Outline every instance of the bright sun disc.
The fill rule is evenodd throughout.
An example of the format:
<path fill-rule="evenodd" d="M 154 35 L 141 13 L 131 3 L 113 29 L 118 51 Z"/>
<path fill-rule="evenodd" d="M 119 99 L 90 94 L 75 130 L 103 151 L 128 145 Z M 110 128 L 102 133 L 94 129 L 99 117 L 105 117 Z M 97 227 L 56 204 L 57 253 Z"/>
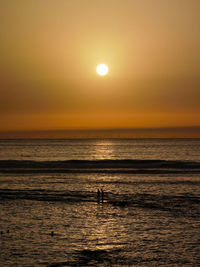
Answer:
<path fill-rule="evenodd" d="M 96 69 L 97 73 L 102 76 L 106 75 L 107 74 L 109 70 L 107 65 L 105 64 L 99 64 Z"/>

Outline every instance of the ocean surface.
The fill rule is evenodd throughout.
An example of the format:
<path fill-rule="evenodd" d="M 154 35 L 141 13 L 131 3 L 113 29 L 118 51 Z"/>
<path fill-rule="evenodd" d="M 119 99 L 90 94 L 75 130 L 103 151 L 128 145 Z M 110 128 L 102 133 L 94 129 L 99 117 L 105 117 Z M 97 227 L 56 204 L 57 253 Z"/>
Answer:
<path fill-rule="evenodd" d="M 0 266 L 150 266 L 200 266 L 200 139 L 141 139 L 119 140 L 0 140 Z M 103 194 L 97 195 L 97 189 L 103 190 Z"/>

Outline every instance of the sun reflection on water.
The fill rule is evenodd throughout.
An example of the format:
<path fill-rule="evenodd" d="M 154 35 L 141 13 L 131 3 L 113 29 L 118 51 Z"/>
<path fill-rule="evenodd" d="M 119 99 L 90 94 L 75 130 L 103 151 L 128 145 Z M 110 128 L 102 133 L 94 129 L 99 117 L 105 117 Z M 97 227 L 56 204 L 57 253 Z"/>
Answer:
<path fill-rule="evenodd" d="M 95 208 L 91 205 L 90 210 L 87 209 L 87 216 L 85 217 L 84 224 L 82 228 L 82 233 L 86 240 L 86 249 L 95 250 L 109 250 L 115 248 L 115 249 L 120 247 L 123 245 L 123 241 L 126 242 L 126 235 L 127 230 L 125 224 L 121 223 L 124 220 L 123 217 L 119 216 L 118 208 L 114 208 L 110 205 L 105 204 L 97 204 Z"/>
<path fill-rule="evenodd" d="M 100 160 L 109 159 L 113 159 L 114 157 L 114 143 L 110 140 L 107 141 L 103 140 L 98 140 L 95 144 L 93 148 L 93 155 L 94 159 Z"/>

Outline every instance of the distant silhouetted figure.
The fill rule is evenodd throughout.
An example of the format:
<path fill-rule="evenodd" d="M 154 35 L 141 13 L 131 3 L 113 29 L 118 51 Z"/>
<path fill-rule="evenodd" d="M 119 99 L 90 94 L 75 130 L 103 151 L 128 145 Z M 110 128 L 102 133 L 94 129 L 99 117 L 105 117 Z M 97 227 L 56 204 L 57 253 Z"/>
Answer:
<path fill-rule="evenodd" d="M 102 188 L 101 189 L 101 198 L 102 204 L 104 201 L 104 192 Z"/>
<path fill-rule="evenodd" d="M 54 231 L 52 231 L 51 234 L 52 238 L 54 235 Z"/>
<path fill-rule="evenodd" d="M 100 190 L 98 188 L 97 193 L 97 200 L 99 204 L 100 201 Z"/>

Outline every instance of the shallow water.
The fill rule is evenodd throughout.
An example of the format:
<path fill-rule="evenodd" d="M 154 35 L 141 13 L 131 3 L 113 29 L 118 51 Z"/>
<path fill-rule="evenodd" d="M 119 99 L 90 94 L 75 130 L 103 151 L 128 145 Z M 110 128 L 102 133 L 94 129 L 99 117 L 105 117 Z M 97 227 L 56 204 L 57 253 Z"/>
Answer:
<path fill-rule="evenodd" d="M 103 172 L 85 173 L 81 172 L 73 173 L 55 172 L 43 173 L 39 172 L 19 173 L 4 173 L 0 171 L 0 232 L 0 266 L 7 266 L 199 266 L 200 258 L 200 174 L 189 167 L 186 173 L 183 168 L 181 172 L 145 173 L 113 173 Z M 195 140 L 190 144 L 187 139 L 183 150 L 176 149 L 176 160 L 187 161 L 188 154 L 193 156 L 192 160 L 199 163 L 199 152 L 193 142 L 200 144 Z M 0 160 L 9 159 L 20 160 L 20 164 L 27 159 L 18 155 L 21 150 L 26 151 L 26 155 L 30 155 L 35 143 L 31 145 L 31 150 L 20 143 L 20 149 L 16 151 L 17 142 L 15 146 L 16 153 L 8 152 Z M 166 141 L 153 141 L 152 146 L 163 148 L 152 155 L 152 159 L 162 159 L 157 156 L 162 154 L 162 150 L 166 152 L 163 147 Z M 90 159 L 95 155 L 90 142 L 90 150 L 84 150 L 85 155 L 82 159 Z M 104 188 L 104 201 L 97 202 L 97 188 Z M 46 161 L 42 150 L 37 150 L 37 157 L 33 156 L 32 160 Z M 123 159 L 124 144 L 118 151 L 118 158 Z M 135 155 L 134 159 L 144 154 L 146 147 L 140 144 L 141 150 L 139 155 Z M 174 140 L 167 140 L 168 149 L 174 145 Z M 58 152 L 56 160 L 63 160 L 61 151 Z M 101 149 L 95 158 L 95 160 L 100 159 Z M 114 147 L 109 142 L 107 151 Z M 127 156 L 127 158 L 133 158 L 133 152 Z M 177 147 L 182 147 L 183 143 L 178 143 Z M 73 159 L 74 151 L 68 159 Z M 9 151 L 8 146 L 4 151 Z M 175 160 L 173 155 L 170 160 Z M 180 157 L 177 156 L 180 150 Z M 50 151 L 54 151 L 51 146 Z M 151 155 L 147 153 L 147 158 Z"/>
<path fill-rule="evenodd" d="M 1 174 L 1 222 L 0 226 L 2 231 L 1 237 L 1 263 L 5 266 L 110 266 L 128 265 L 134 266 L 198 266 L 200 258 L 199 253 L 200 245 L 200 178 L 185 175 L 177 177 L 167 175 L 163 176 L 136 176 L 124 174 L 110 176 L 98 174 L 58 174 L 48 174 L 18 175 L 15 180 L 12 176 Z M 97 203 L 96 190 L 100 185 L 104 190 L 104 203 Z M 50 236 L 53 230 L 54 235 Z M 9 229 L 9 233 L 5 232 Z"/>

